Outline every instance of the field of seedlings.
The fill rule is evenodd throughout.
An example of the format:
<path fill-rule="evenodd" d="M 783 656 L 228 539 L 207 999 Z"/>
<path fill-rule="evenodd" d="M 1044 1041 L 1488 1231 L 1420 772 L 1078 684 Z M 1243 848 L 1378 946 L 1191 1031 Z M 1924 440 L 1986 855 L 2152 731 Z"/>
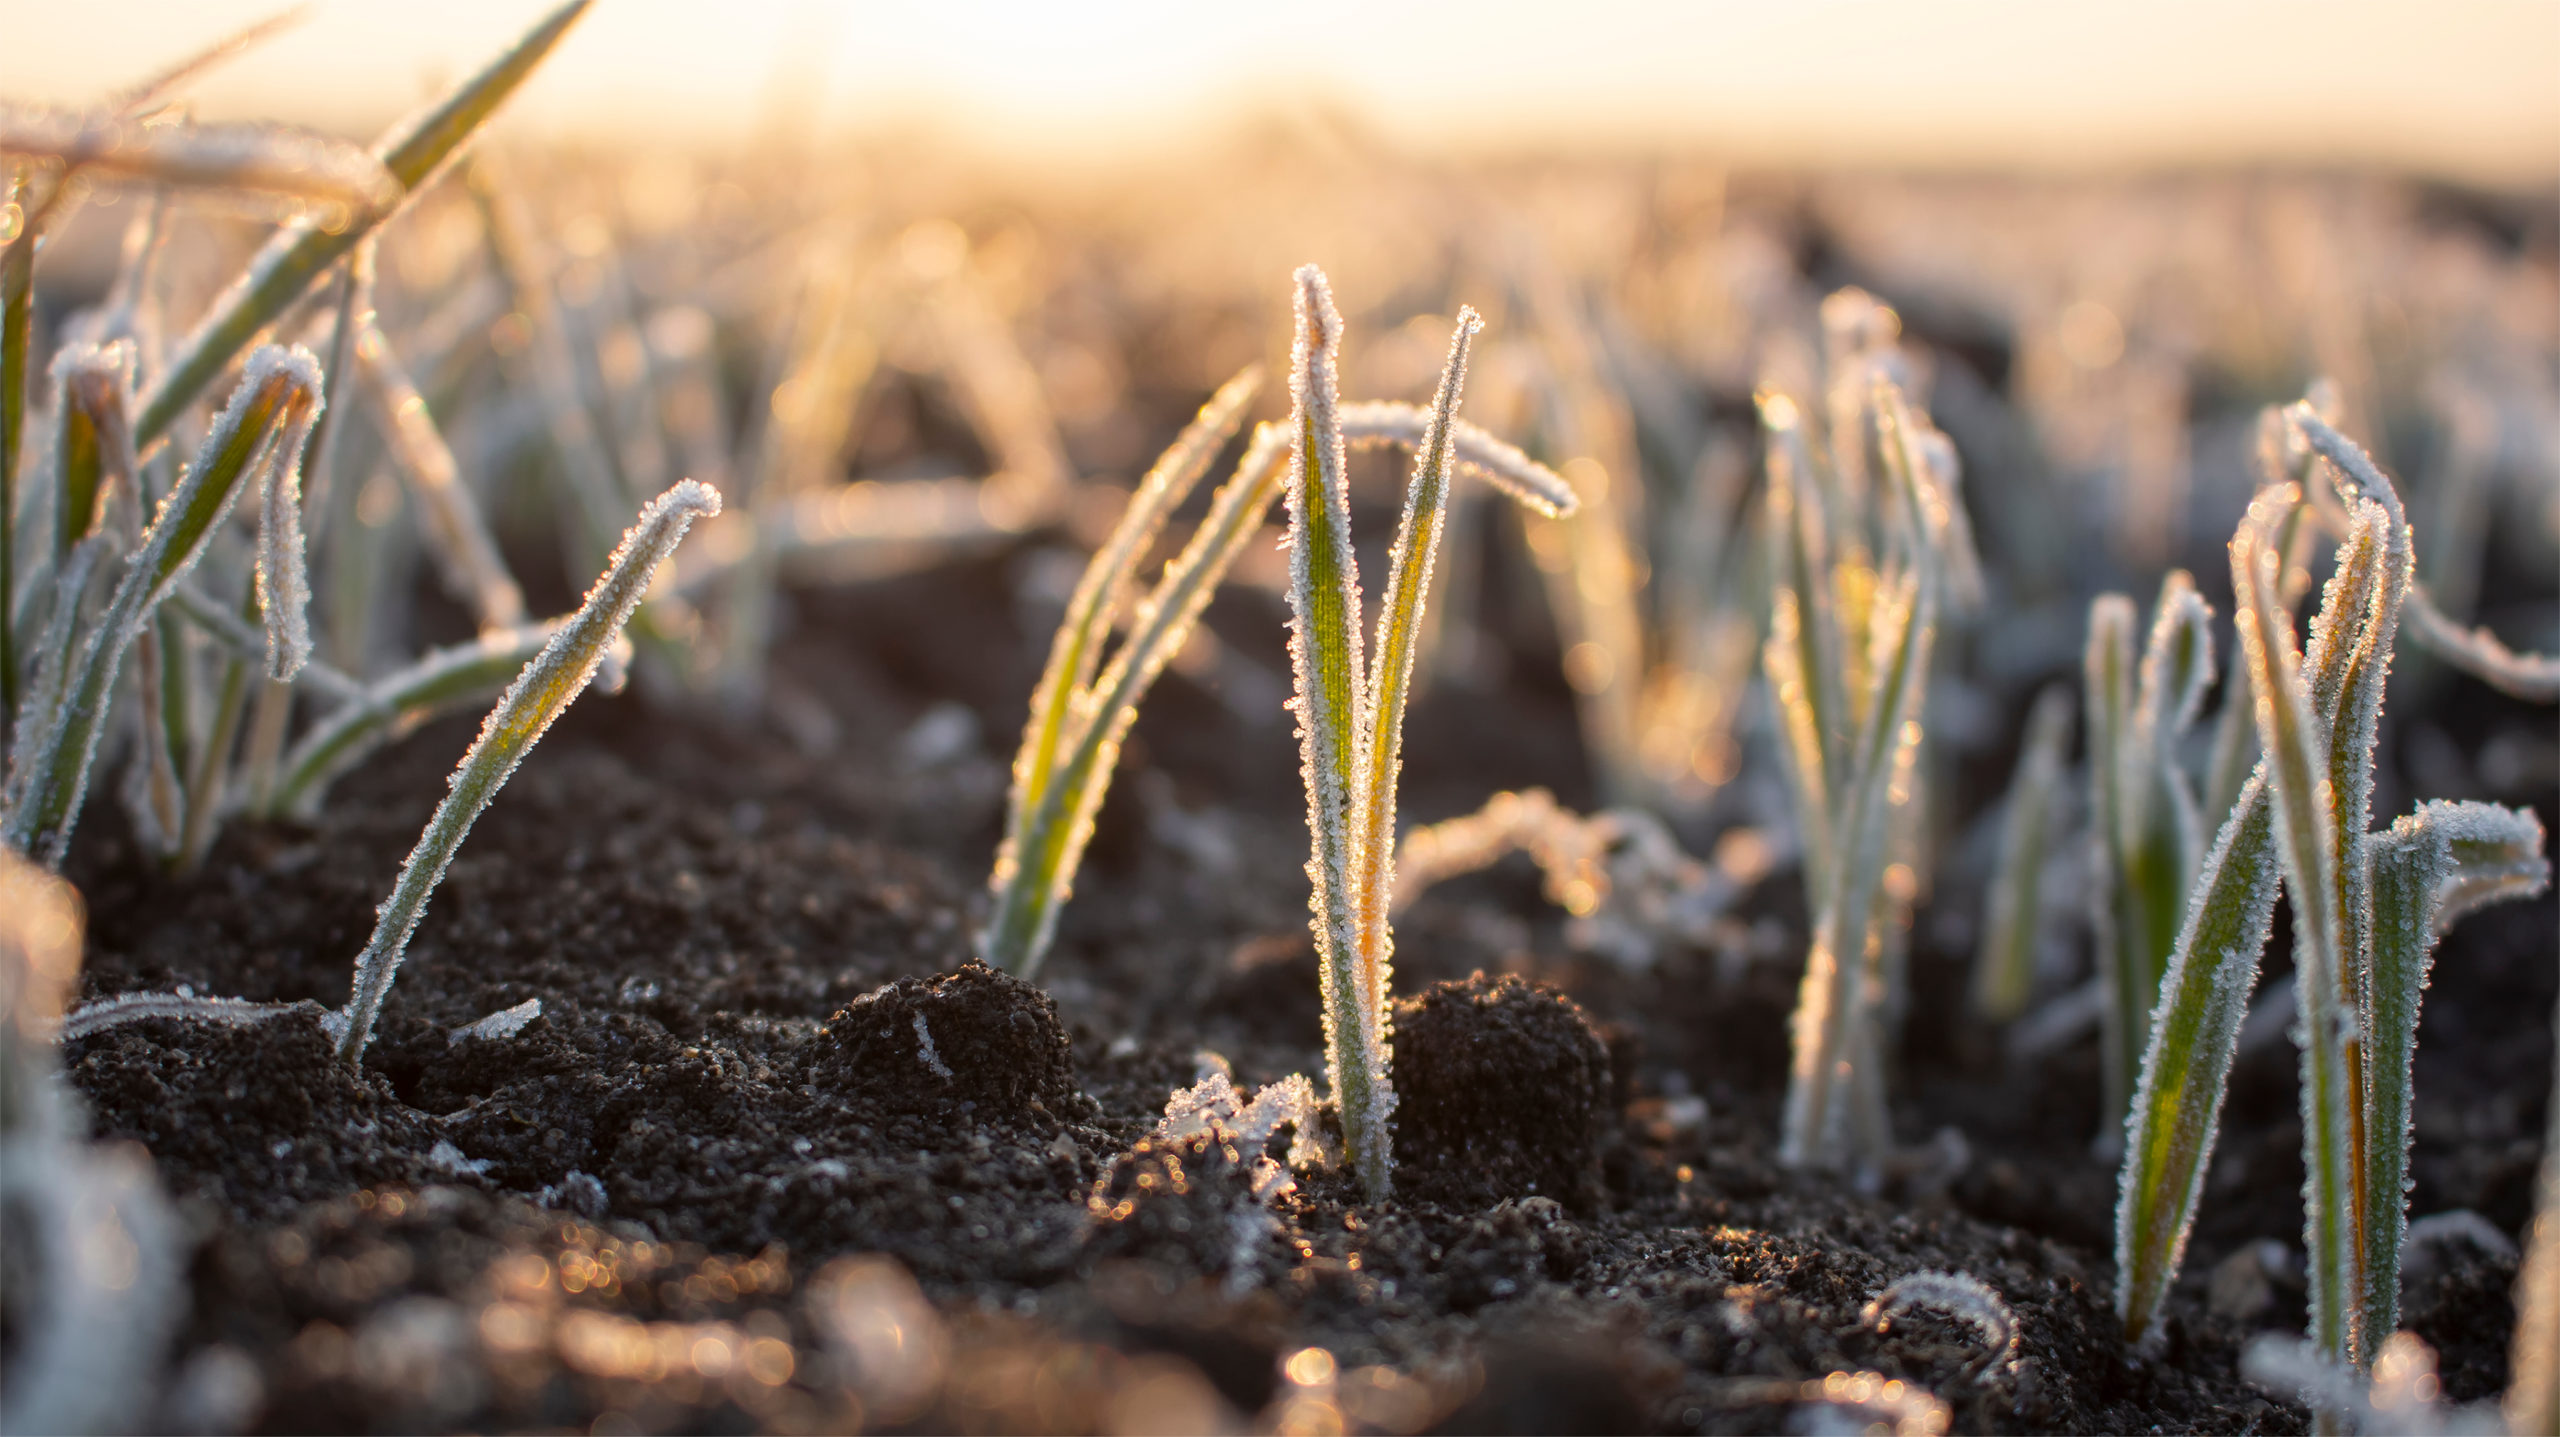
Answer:
<path fill-rule="evenodd" d="M 604 154 L 489 127 L 587 8 L 573 0 L 376 144 L 190 118 L 187 88 L 226 48 L 78 108 L 0 104 L 0 1432 L 2552 1432 L 2560 1422 L 2560 936 L 2546 838 L 2560 795 L 2560 217 L 2550 197 L 2336 169 L 2045 177 L 1749 170 L 1667 155 L 1425 162 L 1344 121 L 1273 123 L 1211 158 L 1040 178 L 885 139 Z"/>

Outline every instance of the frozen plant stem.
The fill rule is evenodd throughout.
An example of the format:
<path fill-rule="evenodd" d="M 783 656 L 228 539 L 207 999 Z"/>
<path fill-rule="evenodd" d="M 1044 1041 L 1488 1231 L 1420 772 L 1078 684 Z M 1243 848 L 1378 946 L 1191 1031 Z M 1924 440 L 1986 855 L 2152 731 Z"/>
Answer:
<path fill-rule="evenodd" d="M 648 588 L 658 567 L 673 551 L 695 519 L 717 515 L 722 504 L 717 490 L 686 479 L 647 504 L 579 609 L 550 639 L 501 697 L 451 779 L 449 791 L 428 824 L 381 909 L 373 935 L 357 959 L 349 1004 L 340 1016 L 339 1057 L 350 1065 L 358 1064 L 403 955 L 433 891 L 470 828 L 544 732 L 586 686 Z"/>
<path fill-rule="evenodd" d="M 1298 270 L 1293 361 L 1293 449 L 1289 479 L 1291 652 L 1311 838 L 1312 927 L 1318 951 L 1329 1074 L 1352 1165 L 1372 1202 L 1386 1200 L 1392 1188 L 1388 1024 L 1394 807 L 1404 711 L 1436 544 L 1445 518 L 1455 416 L 1478 316 L 1462 308 L 1411 480 L 1381 611 L 1373 667 L 1363 671 L 1361 635 L 1362 602 L 1351 538 L 1337 371 L 1342 326 L 1323 273 L 1311 264 Z"/>

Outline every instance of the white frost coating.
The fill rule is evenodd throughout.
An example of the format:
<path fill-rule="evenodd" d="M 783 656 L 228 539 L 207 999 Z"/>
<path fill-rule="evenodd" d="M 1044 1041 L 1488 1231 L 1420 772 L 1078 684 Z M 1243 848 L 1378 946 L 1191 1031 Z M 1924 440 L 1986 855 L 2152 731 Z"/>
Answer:
<path fill-rule="evenodd" d="M 296 200 L 317 201 L 385 213 L 402 197 L 403 188 L 377 157 L 357 146 L 318 134 L 262 125 L 173 123 L 164 115 L 145 120 L 110 111 L 73 111 L 0 100 L 0 153 L 48 157 L 103 178 L 190 187 L 266 193 Z"/>
<path fill-rule="evenodd" d="M 1452 426 L 1457 467 L 1499 490 L 1532 511 L 1549 518 L 1569 517 L 1578 509 L 1580 499 L 1568 481 L 1521 450 L 1473 424 L 1460 418 Z M 1365 449 L 1385 443 L 1416 450 L 1425 443 L 1433 416 L 1427 408 L 1400 401 L 1354 401 L 1338 407 L 1344 440 L 1349 447 Z"/>
<path fill-rule="evenodd" d="M 1636 808 L 1609 809 L 1586 817 L 1563 807 L 1543 788 L 1495 793 L 1479 811 L 1410 830 L 1398 847 L 1393 905 L 1397 913 L 1436 883 L 1489 866 L 1515 851 L 1527 853 L 1543 872 L 1543 895 L 1568 913 L 1566 940 L 1575 950 L 1602 954 L 1633 970 L 1650 966 L 1666 943 L 1709 943 L 1716 917 L 1766 872 L 1765 864 L 1744 861 L 1705 863 L 1687 854 L 1657 816 Z M 1744 843 L 1741 851 L 1766 856 L 1766 846 Z"/>
<path fill-rule="evenodd" d="M 1360 947 L 1360 837 L 1365 828 L 1368 747 L 1363 740 L 1368 707 L 1357 561 L 1353 553 L 1336 369 L 1342 329 L 1326 277 L 1309 264 L 1295 272 L 1291 458 L 1285 491 L 1290 522 L 1290 649 L 1312 853 L 1308 867 L 1329 1073 L 1351 1157 L 1374 1202 L 1388 1197 L 1391 1171 L 1386 1122 L 1392 1103 L 1384 1038 L 1384 992 Z"/>
<path fill-rule="evenodd" d="M 2425 649 L 2493 687 L 2518 698 L 2547 703 L 2560 699 L 2560 657 L 2535 653 L 2516 653 L 2485 627 L 2463 628 L 2439 610 L 2424 588 L 2413 586 L 2407 597 L 2404 613 L 2412 637 Z"/>
<path fill-rule="evenodd" d="M 288 352 L 262 348 L 248 363 L 244 383 L 261 385 L 279 375 L 311 398 L 269 443 L 259 466 L 260 510 L 255 581 L 267 637 L 267 677 L 280 682 L 294 679 L 309 658 L 311 647 L 307 617 L 309 594 L 305 546 L 301 521 L 301 465 L 310 432 L 326 403 L 319 361 L 299 346 Z"/>
<path fill-rule="evenodd" d="M 492 1159 L 470 1160 L 452 1141 L 439 1139 L 425 1156 L 428 1165 L 452 1176 L 484 1177 L 492 1164 Z"/>
<path fill-rule="evenodd" d="M 2459 1243 L 2468 1243 L 2487 1255 L 2512 1260 L 2520 1255 L 2514 1240 L 2473 1209 L 2461 1208 L 2432 1214 L 2409 1223 L 2403 1237 L 2404 1249 L 2447 1248 Z"/>
<path fill-rule="evenodd" d="M 0 821 L 0 840 L 50 866 L 59 864 L 79 815 L 123 656 L 161 601 L 183 580 L 261 462 L 271 457 L 279 429 L 302 435 L 319 402 L 317 361 L 306 350 L 268 345 L 252 353 L 245 377 L 208 431 L 194 461 L 163 500 L 85 646 L 50 721 L 32 743 L 22 739 L 7 814 Z M 247 455 L 235 454 L 254 415 L 258 427 Z"/>
<path fill-rule="evenodd" d="M 376 928 L 357 961 L 339 1055 L 351 1065 L 359 1061 L 405 950 L 433 891 L 476 818 L 555 719 L 585 688 L 610 645 L 646 592 L 657 569 L 680 542 L 696 518 L 718 515 L 722 502 L 716 489 L 685 479 L 646 505 L 576 614 L 563 624 L 501 697 L 451 779 L 449 793 L 433 815 L 380 911 Z"/>
<path fill-rule="evenodd" d="M 925 1017 L 921 1012 L 912 1015 L 912 1027 L 918 1041 L 920 1058 L 927 1068 L 947 1082 L 955 1078 L 954 1072 L 941 1057 L 935 1044 Z"/>
<path fill-rule="evenodd" d="M 2262 1388 L 2293 1398 L 2326 1416 L 2346 1421 L 2356 1432 L 2414 1437 L 2484 1437 L 2509 1431 L 2495 1403 L 2455 1406 L 2440 1401 L 2435 1352 L 2413 1333 L 2396 1332 L 2379 1346 L 2369 1384 L 2351 1367 L 2324 1354 L 2313 1342 L 2287 1335 L 2261 1334 L 2243 1350 L 2241 1376 Z"/>
<path fill-rule="evenodd" d="M 542 999 L 532 998 L 510 1007 L 493 1012 L 471 1023 L 451 1030 L 448 1035 L 449 1046 L 457 1045 L 467 1039 L 500 1040 L 513 1037 L 543 1013 Z"/>
<path fill-rule="evenodd" d="M 308 1002 L 263 1003 L 240 999 L 201 997 L 185 994 L 127 993 L 92 1002 L 65 1014 L 58 1037 L 65 1043 L 134 1022 L 159 1019 L 208 1022 L 238 1027 L 258 1023 L 289 1013 L 315 1010 Z"/>
<path fill-rule="evenodd" d="M 1312 1084 L 1300 1073 L 1262 1087 L 1250 1103 L 1241 1103 L 1223 1057 L 1203 1052 L 1198 1083 L 1170 1094 L 1155 1136 L 1176 1141 L 1201 1134 L 1227 1146 L 1236 1159 L 1247 1163 L 1254 1202 L 1228 1215 L 1230 1246 L 1226 1287 L 1239 1296 L 1259 1279 L 1256 1256 L 1264 1240 L 1279 1228 L 1269 1206 L 1296 1190 L 1292 1169 L 1317 1165 L 1324 1157 L 1316 1130 L 1318 1106 Z M 1264 1149 L 1282 1125 L 1295 1126 L 1287 1165 L 1272 1160 Z"/>
<path fill-rule="evenodd" d="M 1903 1276 L 1879 1292 L 1862 1310 L 1861 1323 L 1880 1332 L 1888 1331 L 1894 1315 L 1918 1305 L 1935 1308 L 1975 1326 L 1988 1352 L 1979 1370 L 2016 1367 L 2019 1333 L 2013 1313 L 1998 1292 L 1968 1273 L 1944 1271 L 1920 1271 Z"/>

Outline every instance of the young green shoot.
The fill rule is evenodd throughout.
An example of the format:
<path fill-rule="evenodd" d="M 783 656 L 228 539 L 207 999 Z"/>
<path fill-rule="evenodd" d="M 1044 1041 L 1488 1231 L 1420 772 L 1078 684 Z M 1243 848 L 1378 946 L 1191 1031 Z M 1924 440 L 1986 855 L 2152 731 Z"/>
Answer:
<path fill-rule="evenodd" d="M 2237 619 L 2263 760 L 2241 793 L 2191 892 L 2129 1119 L 2118 1219 L 2119 1311 L 2132 1341 L 2151 1342 L 2190 1227 L 2279 879 L 2294 898 L 2312 1345 L 2324 1358 L 2356 1369 L 2372 1364 L 2395 1328 L 2405 1213 L 2412 1053 L 2431 946 L 2447 925 L 2476 906 L 2537 891 L 2547 879 L 2542 830 L 2533 816 L 2485 804 L 2428 804 L 2382 833 L 2366 832 L 2372 758 L 2398 618 L 2411 590 L 2413 542 L 2391 481 L 2306 405 L 2285 414 L 2338 493 L 2346 533 L 2305 650 L 2297 653 L 2285 603 L 2287 526 L 2306 501 L 2292 483 L 2264 489 L 2231 544 Z"/>
<path fill-rule="evenodd" d="M 2024 1012 L 2031 996 L 2043 905 L 2043 879 L 2055 809 L 2072 730 L 2072 695 L 2066 686 L 2055 683 L 2040 694 L 2031 714 L 2006 802 L 1997 864 L 1987 899 L 1982 940 L 1975 959 L 1971 997 L 1975 1011 L 1996 1022 L 2011 1022 Z"/>
<path fill-rule="evenodd" d="M 2105 593 L 2093 603 L 2084 665 L 2093 841 L 2092 918 L 2107 1005 L 2104 1029 L 2105 1125 L 2119 1126 L 2137 1080 L 2151 1017 L 2203 845 L 2196 799 L 2174 744 L 2191 724 L 2212 677 L 2211 612 L 2184 571 L 2172 571 L 2163 585 L 2137 671 L 2134 658 L 2135 608 L 2125 595 Z"/>
<path fill-rule="evenodd" d="M 1059 765 L 1105 713 L 1096 710 L 1093 680 L 1114 620 L 1125 603 L 1133 574 L 1175 508 L 1188 496 L 1235 431 L 1263 380 L 1257 365 L 1235 376 L 1217 391 L 1143 478 L 1111 536 L 1089 561 L 1057 629 L 1014 766 L 1005 833 L 989 883 L 998 896 L 997 914 L 984 934 L 982 955 L 990 965 L 1026 976 L 1037 969 L 1066 895 L 1077 845 L 1059 845 L 1048 829 L 1084 807 L 1082 791 L 1053 806 L 1043 804 L 1059 775 Z M 1108 769 L 1078 776 L 1091 788 L 1108 785 Z M 1047 865 L 1066 864 L 1068 875 Z"/>
<path fill-rule="evenodd" d="M 1292 436 L 1279 425 L 1259 425 L 1231 477 L 1214 495 L 1208 512 L 1151 592 L 1130 611 L 1128 636 L 1104 664 L 1101 650 L 1122 609 L 1136 569 L 1171 514 L 1233 431 L 1261 381 L 1250 369 L 1224 385 L 1150 471 L 1111 537 L 1094 556 L 1069 601 L 1017 753 L 1005 838 L 990 878 L 996 909 L 979 941 L 985 962 L 1024 977 L 1034 976 L 1045 959 L 1124 742 L 1146 692 L 1186 642 L 1213 593 L 1282 493 Z M 1457 424 L 1455 463 L 1544 513 L 1569 512 L 1574 496 L 1560 478 L 1493 436 Z M 1389 443 L 1418 448 L 1428 429 L 1428 413 L 1408 404 L 1341 405 L 1361 422 L 1344 426 L 1347 443 Z"/>
<path fill-rule="evenodd" d="M 651 584 L 653 577 L 696 519 L 717 515 L 721 497 L 706 485 L 686 479 L 645 506 L 577 612 L 559 627 L 491 710 L 381 909 L 373 934 L 357 959 L 349 1003 L 336 1019 L 339 1057 L 352 1066 L 360 1061 L 405 951 L 436 886 L 475 821 L 552 723 L 586 687 Z"/>
<path fill-rule="evenodd" d="M 1945 560 L 1927 520 L 1922 458 L 1914 451 L 1922 426 L 1889 382 L 1879 380 L 1868 394 L 1885 474 L 1865 498 L 1892 550 L 1886 570 L 1867 568 L 1860 543 L 1833 549 L 1823 489 L 1793 401 L 1765 393 L 1760 408 L 1769 453 L 1772 621 L 1763 655 L 1793 779 L 1814 927 L 1793 1025 L 1793 1054 L 1779 1157 L 1789 1165 L 1842 1169 L 1869 1166 L 1889 1142 L 1883 1110 L 1884 1010 L 1889 983 L 1888 935 L 1877 931 L 1897 808 L 1910 801 L 1922 729 L 1920 716 Z"/>
<path fill-rule="evenodd" d="M 1479 317 L 1462 308 L 1407 497 L 1379 622 L 1373 668 L 1362 664 L 1362 598 L 1351 540 L 1346 458 L 1339 421 L 1337 372 L 1342 326 L 1323 273 L 1311 264 L 1297 271 L 1291 470 L 1287 493 L 1291 529 L 1291 657 L 1313 855 L 1308 866 L 1330 1079 L 1352 1166 L 1372 1202 L 1385 1201 L 1392 1189 L 1388 1026 L 1394 809 L 1404 711 L 1434 553 L 1445 516 L 1455 414 Z"/>
<path fill-rule="evenodd" d="M 274 503 L 288 503 L 297 488 L 273 471 L 297 467 L 305 435 L 323 403 L 318 365 L 307 351 L 266 346 L 252 356 L 229 405 L 219 415 L 185 476 L 165 498 L 55 700 L 43 714 L 31 713 L 13 748 L 8 790 L 0 805 L 0 841 L 48 866 L 58 866 L 76 824 L 124 653 L 167 595 L 182 580 L 242 491 L 253 484 Z"/>
<path fill-rule="evenodd" d="M 323 274 L 400 208 L 396 204 L 363 211 L 331 230 L 313 217 L 281 229 L 160 370 L 142 401 L 134 428 L 138 442 L 147 446 L 166 434 L 180 414 L 258 334 L 277 322 Z M 429 109 L 398 127 L 375 146 L 374 155 L 399 189 L 402 202 L 422 191 L 551 51 L 592 0 L 566 0 L 507 50 Z M 0 434 L 0 452 L 15 434 Z M 0 298 L 5 298 L 6 274 L 0 274 Z M 0 363 L 0 382 L 9 377 Z"/>

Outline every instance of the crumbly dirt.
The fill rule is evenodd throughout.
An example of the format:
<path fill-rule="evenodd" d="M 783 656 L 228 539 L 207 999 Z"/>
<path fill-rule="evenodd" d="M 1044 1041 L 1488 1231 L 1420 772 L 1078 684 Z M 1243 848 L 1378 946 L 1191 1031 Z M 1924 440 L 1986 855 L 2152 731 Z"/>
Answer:
<path fill-rule="evenodd" d="M 1053 957 L 1035 988 L 969 964 L 1019 707 L 1037 658 L 992 563 L 795 599 L 776 720 L 759 727 L 591 695 L 552 733 L 480 823 L 429 910 L 360 1074 L 340 1069 L 310 1014 L 234 1029 L 142 1021 L 69 1045 L 64 1060 L 99 1134 L 147 1144 L 196 1233 L 192 1295 L 159 1425 L 264 1430 L 1144 1430 L 1769 1431 L 1830 1374 L 1868 1372 L 1935 1392 L 1961 1431 L 2288 1431 L 2306 1417 L 2238 1379 L 2247 1336 L 2300 1324 L 2299 1280 L 2216 1312 L 2206 1290 L 2223 1259 L 2262 1239 L 2299 1244 L 2299 1162 L 2289 1049 L 2244 1064 L 2163 1352 L 2129 1355 L 2109 1316 L 2112 1167 L 2091 1150 L 2099 1076 L 2088 1052 L 2016 1067 L 1962 1010 L 1963 958 L 1921 928 L 1894 1122 L 1915 1155 L 1872 1193 L 1781 1168 L 1772 1154 L 1802 914 L 1791 874 L 1771 878 L 1738 915 L 1781 939 L 1759 960 L 1671 950 L 1642 970 L 1574 952 L 1518 862 L 1429 893 L 1399 920 L 1396 1076 L 1406 1186 L 1381 1207 L 1330 1168 L 1257 1199 L 1263 1157 L 1218 1134 L 1150 1138 L 1168 1096 L 1221 1054 L 1241 1089 L 1323 1069 L 1292 744 L 1282 715 L 1244 712 L 1211 682 L 1170 674 L 1137 729 Z M 316 824 L 237 827 L 193 877 L 148 869 L 100 804 L 74 854 L 91 921 L 84 998 L 148 989 L 338 1004 L 378 902 L 472 729 L 463 719 L 428 726 L 342 785 Z M 2481 914 L 2444 944 L 2426 1011 L 2413 1212 L 2471 1206 L 2509 1234 L 2521 1230 L 2550 1068 L 2550 900 Z M 1434 818 L 1531 782 L 1589 802 L 1560 689 L 1501 693 L 1430 692 L 1414 714 L 1407 811 Z M 2409 1299 L 2409 1323 L 2443 1350 L 2448 1393 L 2478 1398 L 2503 1384 L 2512 1258 L 2454 1252 Z M 2000 1291 L 2019 1321 L 2015 1362 L 1989 1362 L 1970 1329 L 1919 1309 L 1879 1334 L 1860 1313 L 1885 1284 L 1927 1268 L 1968 1272 Z M 1212 613 L 1232 634 L 1279 631 L 1270 596 L 1244 592 Z M 509 1038 L 455 1036 L 462 1025 L 535 997 L 542 1014 Z M 931 703 L 956 703 L 974 743 L 912 744 Z"/>

